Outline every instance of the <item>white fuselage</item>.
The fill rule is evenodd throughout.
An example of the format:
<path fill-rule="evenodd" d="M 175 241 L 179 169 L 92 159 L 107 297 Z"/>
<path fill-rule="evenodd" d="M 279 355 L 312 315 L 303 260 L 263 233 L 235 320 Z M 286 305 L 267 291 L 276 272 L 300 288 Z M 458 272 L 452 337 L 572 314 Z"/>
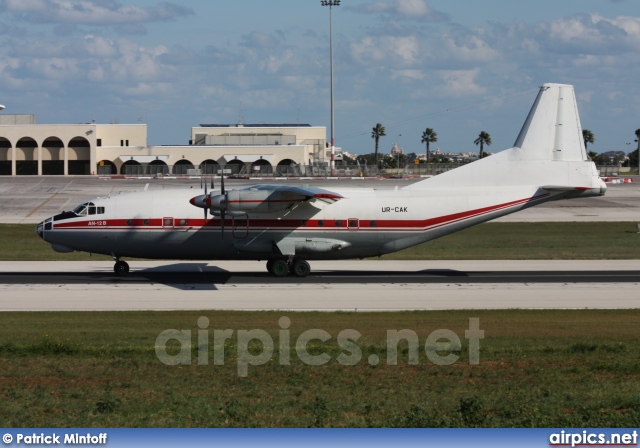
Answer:
<path fill-rule="evenodd" d="M 130 193 L 91 200 L 99 214 L 76 216 L 54 221 L 43 232 L 43 239 L 62 251 L 74 250 L 125 257 L 185 259 L 198 260 L 233 259 L 267 259 L 287 254 L 273 247 L 283 241 L 298 245 L 301 256 L 308 259 L 333 259 L 371 257 L 393 252 L 565 195 L 552 194 L 534 186 L 488 187 L 480 189 L 467 187 L 426 190 L 331 189 L 345 198 L 331 205 L 318 201 L 300 203 L 291 209 L 275 213 L 252 213 L 225 217 L 224 234 L 219 216 L 204 215 L 203 211 L 188 203 L 194 195 L 194 189 L 161 190 Z M 584 196 L 590 194 L 584 191 L 571 194 Z"/>

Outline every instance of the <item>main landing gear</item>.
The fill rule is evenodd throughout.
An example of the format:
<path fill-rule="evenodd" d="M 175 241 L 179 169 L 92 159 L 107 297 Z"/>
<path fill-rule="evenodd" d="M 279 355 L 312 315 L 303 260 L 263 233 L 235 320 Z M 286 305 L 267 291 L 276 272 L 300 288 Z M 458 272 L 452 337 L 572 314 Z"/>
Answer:
<path fill-rule="evenodd" d="M 300 259 L 287 260 L 283 259 L 279 259 L 275 260 L 269 260 L 267 263 L 267 268 L 268 272 L 276 277 L 283 277 L 292 272 L 296 277 L 305 277 L 309 275 L 310 271 L 310 265 L 306 260 Z"/>
<path fill-rule="evenodd" d="M 126 276 L 129 272 L 129 267 L 128 263 L 122 260 L 116 258 L 116 262 L 114 266 L 114 273 L 119 276 Z"/>

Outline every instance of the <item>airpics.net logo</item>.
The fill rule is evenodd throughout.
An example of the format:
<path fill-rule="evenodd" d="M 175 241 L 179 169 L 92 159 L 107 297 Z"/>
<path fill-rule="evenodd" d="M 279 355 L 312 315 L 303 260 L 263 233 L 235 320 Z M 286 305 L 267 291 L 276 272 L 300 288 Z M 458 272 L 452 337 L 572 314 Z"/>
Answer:
<path fill-rule="evenodd" d="M 285 316 L 281 317 L 278 322 L 279 328 L 276 340 L 264 329 L 239 330 L 227 329 L 209 329 L 210 320 L 202 315 L 197 321 L 196 340 L 195 346 L 193 331 L 172 329 L 162 331 L 155 340 L 155 351 L 158 358 L 164 365 L 191 365 L 195 354 L 197 365 L 204 366 L 209 365 L 210 346 L 213 345 L 213 365 L 220 366 L 225 365 L 225 357 L 234 348 L 238 377 L 248 377 L 249 366 L 260 366 L 272 361 L 277 348 L 277 362 L 281 365 L 290 365 L 292 350 L 300 361 L 309 366 L 319 366 L 329 363 L 333 358 L 327 351 L 334 353 L 335 361 L 342 365 L 351 366 L 359 364 L 363 357 L 363 352 L 358 343 L 363 334 L 354 329 L 346 329 L 339 332 L 335 338 L 338 350 L 324 350 L 318 354 L 318 341 L 323 344 L 332 344 L 333 336 L 323 329 L 312 329 L 304 331 L 296 338 L 292 348 L 291 327 L 291 319 Z M 398 365 L 399 347 L 407 344 L 408 364 L 418 365 L 422 351 L 429 361 L 436 365 L 450 365 L 461 359 L 462 343 L 459 335 L 449 329 L 438 329 L 430 333 L 422 344 L 416 332 L 410 329 L 386 330 L 386 346 L 384 352 L 387 365 Z M 469 318 L 469 325 L 463 336 L 468 342 L 468 362 L 472 365 L 479 364 L 480 356 L 480 340 L 484 338 L 484 330 L 480 329 L 479 318 Z M 371 353 L 366 362 L 373 366 L 377 365 L 382 361 L 377 353 Z M 214 341 L 209 343 L 212 332 Z"/>

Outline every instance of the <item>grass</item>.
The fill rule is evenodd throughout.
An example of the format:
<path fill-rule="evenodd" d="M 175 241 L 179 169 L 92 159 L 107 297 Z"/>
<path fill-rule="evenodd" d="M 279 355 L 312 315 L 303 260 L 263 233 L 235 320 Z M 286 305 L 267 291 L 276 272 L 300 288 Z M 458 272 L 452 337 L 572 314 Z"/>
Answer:
<path fill-rule="evenodd" d="M 608 311 L 508 311 L 451 311 L 387 313 L 201 312 L 3 313 L 0 329 L 0 414 L 6 427 L 450 427 L 635 427 L 640 416 L 640 310 Z M 198 348 L 194 345 L 188 365 L 165 365 L 157 359 L 154 348 L 158 334 L 167 329 L 191 330 L 193 343 L 197 345 L 198 317 L 209 317 L 209 344 L 201 344 L 200 350 L 207 350 L 210 364 L 197 366 Z M 248 376 L 238 377 L 238 330 L 264 329 L 277 344 L 269 363 L 248 367 Z M 434 365 L 425 355 L 424 342 L 431 331 L 444 328 L 454 331 L 463 340 L 458 362 L 445 366 Z M 398 365 L 386 365 L 386 330 L 414 329 L 421 343 L 418 365 L 408 365 L 408 346 L 400 345 Z M 311 354 L 327 353 L 332 361 L 322 366 L 305 365 L 296 354 L 295 342 L 300 332 L 322 328 L 332 336 L 328 341 L 313 340 L 308 346 Z M 352 367 L 337 363 L 337 356 L 352 353 L 335 343 L 339 331 L 355 328 L 362 335 L 356 344 L 362 351 L 362 360 Z M 486 337 L 480 341 L 480 364 L 469 365 L 468 344 L 464 336 L 471 317 L 478 317 Z M 233 328 L 234 336 L 225 343 L 225 365 L 214 365 L 213 331 Z M 281 316 L 290 317 L 290 342 L 283 351 L 289 353 L 291 365 L 280 365 L 278 346 Z M 375 353 L 382 361 L 373 367 L 366 360 Z M 263 347 L 256 341 L 248 347 L 257 356 Z M 177 346 L 166 349 L 172 354 L 178 354 Z"/>
<path fill-rule="evenodd" d="M 420 259 L 424 260 L 465 259 L 638 259 L 640 252 L 640 237 L 637 233 L 637 225 L 631 222 L 563 222 L 561 223 L 487 223 L 411 248 L 389 255 L 384 255 L 383 259 Z M 77 252 L 69 254 L 60 254 L 55 252 L 35 234 L 33 225 L 22 225 L 0 224 L 0 239 L 3 243 L 0 260 L 19 261 L 40 260 L 44 261 L 65 260 L 107 260 L 111 257 Z"/>

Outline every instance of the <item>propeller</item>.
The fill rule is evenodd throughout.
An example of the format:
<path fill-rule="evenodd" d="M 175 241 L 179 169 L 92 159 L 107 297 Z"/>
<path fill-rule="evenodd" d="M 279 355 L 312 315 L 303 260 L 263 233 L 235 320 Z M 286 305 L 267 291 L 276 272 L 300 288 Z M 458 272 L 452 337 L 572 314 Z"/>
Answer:
<path fill-rule="evenodd" d="M 198 207 L 203 208 L 205 221 L 207 218 L 207 212 L 213 209 L 217 210 L 220 214 L 221 220 L 221 226 L 222 236 L 224 236 L 224 231 L 226 211 L 228 202 L 224 182 L 224 173 L 221 176 L 221 192 L 219 195 L 211 196 L 214 189 L 214 176 L 211 177 L 211 192 L 209 192 L 207 182 L 204 182 L 204 195 L 197 196 L 190 199 L 191 204 Z M 203 181 L 201 177 L 201 189 L 203 186 Z"/>
<path fill-rule="evenodd" d="M 224 183 L 224 174 L 221 174 L 221 191 L 220 195 L 212 196 L 208 196 L 205 201 L 208 208 L 212 208 L 216 209 L 220 212 L 221 222 L 221 234 L 222 238 L 224 237 L 225 219 L 227 204 L 228 203 Z M 212 184 L 213 186 L 213 179 Z"/>

